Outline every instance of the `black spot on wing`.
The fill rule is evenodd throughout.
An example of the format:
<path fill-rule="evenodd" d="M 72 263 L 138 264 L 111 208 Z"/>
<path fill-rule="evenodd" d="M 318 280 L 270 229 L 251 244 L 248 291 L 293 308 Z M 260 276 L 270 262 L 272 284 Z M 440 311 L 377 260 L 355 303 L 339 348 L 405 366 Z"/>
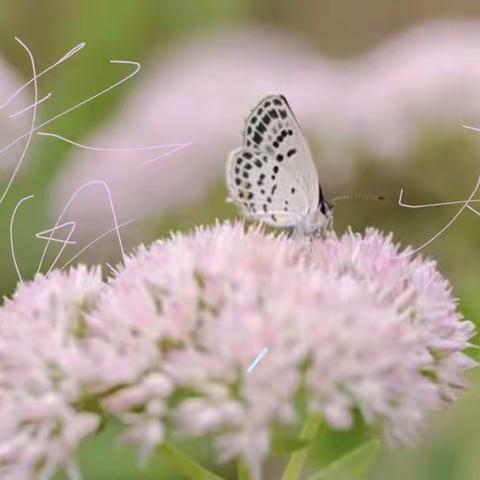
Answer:
<path fill-rule="evenodd" d="M 287 157 L 289 157 L 289 158 L 297 153 L 297 150 L 294 148 L 292 148 L 287 151 Z"/>

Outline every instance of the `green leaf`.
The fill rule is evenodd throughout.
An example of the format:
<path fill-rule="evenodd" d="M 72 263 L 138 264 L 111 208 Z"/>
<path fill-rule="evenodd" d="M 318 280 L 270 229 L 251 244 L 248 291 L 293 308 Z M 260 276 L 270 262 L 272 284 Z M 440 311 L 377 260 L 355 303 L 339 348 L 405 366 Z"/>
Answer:
<path fill-rule="evenodd" d="M 163 454 L 169 463 L 174 469 L 178 473 L 182 474 L 191 480 L 222 480 L 222 478 L 211 472 L 168 442 L 164 442 L 157 450 Z"/>
<path fill-rule="evenodd" d="M 292 437 L 285 438 L 274 438 L 272 446 L 272 452 L 279 454 L 291 453 L 304 448 L 309 445 L 311 440 L 307 439 L 298 438 Z"/>
<path fill-rule="evenodd" d="M 282 480 L 298 480 L 302 471 L 307 458 L 310 444 L 315 437 L 318 431 L 320 423 L 318 416 L 312 415 L 306 421 L 302 429 L 301 438 L 308 442 L 308 446 L 294 452 L 292 454 L 282 476 Z"/>
<path fill-rule="evenodd" d="M 312 475 L 308 480 L 358 480 L 362 478 L 375 459 L 379 451 L 380 443 L 377 439 L 366 443 L 350 452 L 321 470 Z"/>

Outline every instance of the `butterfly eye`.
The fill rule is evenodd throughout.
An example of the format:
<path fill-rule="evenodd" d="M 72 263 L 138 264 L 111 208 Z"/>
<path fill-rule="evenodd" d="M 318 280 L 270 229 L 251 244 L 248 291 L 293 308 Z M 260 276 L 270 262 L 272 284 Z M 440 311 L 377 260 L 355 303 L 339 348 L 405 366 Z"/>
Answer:
<path fill-rule="evenodd" d="M 320 203 L 320 210 L 322 214 L 327 215 L 327 212 L 333 209 L 333 205 L 331 205 L 328 201 L 324 200 L 323 199 Z"/>

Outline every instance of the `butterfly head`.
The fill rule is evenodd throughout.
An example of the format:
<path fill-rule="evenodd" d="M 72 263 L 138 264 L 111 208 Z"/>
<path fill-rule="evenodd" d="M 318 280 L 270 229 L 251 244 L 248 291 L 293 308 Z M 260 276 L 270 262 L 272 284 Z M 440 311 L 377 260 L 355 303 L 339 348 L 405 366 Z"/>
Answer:
<path fill-rule="evenodd" d="M 319 205 L 319 209 L 323 215 L 328 216 L 333 216 L 333 212 L 334 204 L 333 204 L 322 198 Z"/>
<path fill-rule="evenodd" d="M 332 228 L 333 220 L 333 206 L 326 200 L 322 199 L 317 209 L 308 213 L 302 218 L 294 229 L 294 236 L 299 237 L 305 237 L 314 238 L 323 237 L 327 231 Z"/>
<path fill-rule="evenodd" d="M 319 219 L 319 223 L 321 223 L 320 229 L 324 231 L 331 229 L 333 225 L 333 209 L 334 205 L 326 200 L 322 198 L 320 201 L 318 211 L 321 215 Z"/>

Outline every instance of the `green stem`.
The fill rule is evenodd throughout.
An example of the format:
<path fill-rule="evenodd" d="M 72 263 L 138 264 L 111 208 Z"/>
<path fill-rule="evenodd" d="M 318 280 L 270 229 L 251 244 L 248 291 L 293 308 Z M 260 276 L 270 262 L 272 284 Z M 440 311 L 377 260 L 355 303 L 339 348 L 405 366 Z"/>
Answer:
<path fill-rule="evenodd" d="M 243 459 L 239 459 L 237 463 L 237 468 L 238 480 L 251 480 L 251 476 L 249 467 Z"/>
<path fill-rule="evenodd" d="M 174 468 L 176 472 L 181 474 L 192 480 L 223 480 L 222 478 L 214 474 L 201 465 L 190 458 L 190 457 L 183 453 L 171 444 L 166 442 L 159 447 L 159 451 L 166 459 L 170 465 Z"/>
<path fill-rule="evenodd" d="M 282 477 L 282 480 L 298 480 L 305 463 L 310 445 L 306 445 L 303 449 L 297 451 L 292 454 Z M 311 416 L 306 420 L 301 433 L 301 439 L 312 441 L 315 436 L 320 425 L 320 420 L 318 416 Z"/>

